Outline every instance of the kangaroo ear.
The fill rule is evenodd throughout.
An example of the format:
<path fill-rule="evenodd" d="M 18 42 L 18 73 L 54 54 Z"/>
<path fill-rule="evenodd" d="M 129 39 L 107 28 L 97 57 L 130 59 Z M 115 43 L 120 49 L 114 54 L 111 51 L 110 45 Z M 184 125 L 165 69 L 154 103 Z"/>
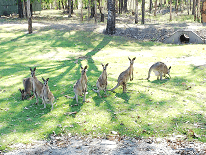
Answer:
<path fill-rule="evenodd" d="M 132 60 L 128 57 L 128 58 L 130 61 Z"/>
<path fill-rule="evenodd" d="M 32 68 L 30 66 L 30 71 L 32 71 Z"/>
<path fill-rule="evenodd" d="M 104 66 L 108 66 L 109 63 L 108 63 Z"/>
<path fill-rule="evenodd" d="M 42 80 L 45 81 L 45 80 L 42 76 Z"/>
<path fill-rule="evenodd" d="M 171 69 L 171 66 L 168 68 Z"/>
<path fill-rule="evenodd" d="M 21 92 L 21 88 L 17 89 Z"/>
<path fill-rule="evenodd" d="M 135 56 L 132 60 L 134 61 L 136 58 Z"/>
<path fill-rule="evenodd" d="M 45 80 L 48 81 L 50 79 L 48 78 Z"/>
<path fill-rule="evenodd" d="M 34 69 L 35 72 L 36 68 L 36 66 Z"/>
<path fill-rule="evenodd" d="M 82 65 L 81 64 L 81 69 L 83 69 Z"/>
<path fill-rule="evenodd" d="M 104 67 L 104 66 L 101 62 L 102 67 Z"/>
<path fill-rule="evenodd" d="M 86 65 L 84 69 L 87 69 L 87 65 Z"/>

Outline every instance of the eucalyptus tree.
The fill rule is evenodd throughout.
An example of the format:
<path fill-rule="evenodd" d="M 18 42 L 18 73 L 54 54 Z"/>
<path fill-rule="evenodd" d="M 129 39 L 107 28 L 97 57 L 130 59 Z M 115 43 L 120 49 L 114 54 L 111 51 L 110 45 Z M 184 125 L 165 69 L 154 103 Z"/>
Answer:
<path fill-rule="evenodd" d="M 107 22 L 106 33 L 111 35 L 115 34 L 115 0 L 109 0 L 107 1 L 108 15 Z"/>

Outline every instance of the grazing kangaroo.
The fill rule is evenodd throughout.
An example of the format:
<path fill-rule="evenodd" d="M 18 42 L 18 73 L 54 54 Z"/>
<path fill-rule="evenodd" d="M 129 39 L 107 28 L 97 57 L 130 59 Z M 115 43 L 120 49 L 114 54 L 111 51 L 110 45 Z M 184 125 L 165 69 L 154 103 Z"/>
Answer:
<path fill-rule="evenodd" d="M 149 80 L 151 72 L 152 70 L 154 72 L 157 77 L 157 79 L 158 81 L 160 76 L 160 80 L 162 80 L 162 76 L 164 76 L 166 79 L 166 74 L 168 74 L 171 79 L 170 73 L 171 65 L 169 68 L 162 62 L 157 62 L 153 64 L 150 68 L 148 74 L 147 80 Z"/>
<path fill-rule="evenodd" d="M 19 90 L 21 93 L 21 99 L 24 100 L 28 94 L 29 95 L 30 95 L 31 98 L 31 90 L 33 93 L 33 85 L 32 78 L 28 77 L 30 78 L 25 78 L 23 79 L 23 83 L 24 89 L 23 90 L 19 89 Z"/>
<path fill-rule="evenodd" d="M 36 66 L 32 71 L 32 69 L 30 66 L 31 75 L 33 83 L 33 88 L 34 94 L 36 98 L 36 104 L 38 104 L 38 97 L 42 98 L 43 96 L 43 91 L 42 87 L 43 89 L 43 84 L 39 81 L 35 75 Z"/>
<path fill-rule="evenodd" d="M 86 97 L 87 85 L 87 79 L 86 72 L 87 66 L 84 67 L 84 69 L 81 65 L 82 72 L 81 70 L 81 76 L 79 80 L 77 80 L 77 81 L 73 88 L 75 95 L 73 99 L 77 98 L 76 99 L 77 104 L 78 102 L 78 95 L 81 96 L 82 96 L 83 92 L 84 94 L 83 102 L 85 102 Z"/>
<path fill-rule="evenodd" d="M 49 78 L 46 79 L 46 80 L 42 77 L 43 82 L 44 80 L 43 89 L 43 95 L 42 99 L 44 104 L 44 108 L 46 108 L 46 103 L 50 103 L 52 106 L 51 110 L 53 110 L 53 107 L 54 97 L 52 93 L 49 88 L 48 83 Z"/>
<path fill-rule="evenodd" d="M 104 66 L 102 63 L 103 71 L 102 73 L 98 79 L 96 84 L 97 90 L 93 90 L 95 89 L 92 90 L 99 94 L 100 97 L 102 97 L 100 94 L 100 90 L 104 90 L 104 91 L 106 95 L 107 83 L 107 74 L 106 69 L 108 65 L 108 63 Z"/>
<path fill-rule="evenodd" d="M 137 58 L 135 57 L 131 60 L 128 56 L 129 62 L 130 60 L 130 65 L 127 70 L 123 71 L 119 76 L 117 81 L 118 81 L 117 85 L 112 89 L 108 90 L 111 91 L 112 91 L 119 87 L 121 84 L 123 87 L 123 92 L 126 92 L 126 84 L 129 79 L 130 79 L 131 82 L 133 79 L 133 68 L 134 60 Z"/>

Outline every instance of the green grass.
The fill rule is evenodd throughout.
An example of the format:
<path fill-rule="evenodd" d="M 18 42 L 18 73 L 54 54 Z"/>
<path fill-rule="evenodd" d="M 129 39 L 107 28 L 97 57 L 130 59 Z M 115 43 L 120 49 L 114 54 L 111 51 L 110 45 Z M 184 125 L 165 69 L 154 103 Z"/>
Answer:
<path fill-rule="evenodd" d="M 0 150 L 9 149 L 9 146 L 15 143 L 29 143 L 34 140 L 48 139 L 54 130 L 56 134 L 65 133 L 69 133 L 88 136 L 88 135 L 104 137 L 113 131 L 117 131 L 121 135 L 125 135 L 135 137 L 166 137 L 175 134 L 186 135 L 189 140 L 198 139 L 199 141 L 206 142 L 206 103 L 205 99 L 206 73 L 206 69 L 192 65 L 193 61 L 199 58 L 198 62 L 205 59 L 206 54 L 205 45 L 168 45 L 152 42 L 139 42 L 121 37 L 103 35 L 91 32 L 79 31 L 74 31 L 54 30 L 47 28 L 43 28 L 30 35 L 25 33 L 25 29 L 17 25 L 9 26 L 4 24 L 0 26 L 0 56 Z M 38 105 L 35 105 L 35 99 L 21 101 L 18 88 L 23 88 L 22 79 L 30 76 L 30 67 L 37 67 L 36 74 L 37 78 L 41 81 L 41 77 L 50 78 L 49 83 L 50 89 L 54 94 L 56 103 L 53 111 L 50 111 L 52 105 L 47 105 L 47 109 L 42 109 L 41 98 Z M 101 63 L 109 63 L 108 70 L 108 89 L 115 86 L 118 75 L 128 67 L 129 63 L 128 56 L 136 58 L 134 66 L 134 80 L 127 83 L 128 93 L 122 93 L 122 87 L 117 88 L 115 93 L 109 92 L 107 97 L 100 98 L 97 94 L 92 91 L 95 87 L 98 78 L 102 71 Z M 73 86 L 78 78 L 80 78 L 80 66 L 88 65 L 88 93 L 86 97 L 88 102 L 76 104 L 76 101 L 65 97 L 65 95 L 74 97 Z M 149 67 L 156 61 L 162 61 L 172 66 L 171 73 L 172 78 L 169 80 L 157 81 L 153 73 L 150 80 L 140 80 L 146 78 Z M 198 134 L 198 138 L 189 136 L 188 128 Z M 69 115 L 69 112 L 76 112 L 76 114 Z M 83 99 L 79 97 L 81 103 Z"/>

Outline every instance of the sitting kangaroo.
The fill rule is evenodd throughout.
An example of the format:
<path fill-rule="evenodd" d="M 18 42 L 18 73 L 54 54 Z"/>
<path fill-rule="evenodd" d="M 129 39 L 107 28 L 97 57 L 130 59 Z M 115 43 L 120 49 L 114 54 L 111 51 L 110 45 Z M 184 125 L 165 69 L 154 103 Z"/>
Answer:
<path fill-rule="evenodd" d="M 46 80 L 42 77 L 43 82 L 44 80 L 43 89 L 43 95 L 42 99 L 44 104 L 44 108 L 46 108 L 46 103 L 50 103 L 52 106 L 51 110 L 53 110 L 53 107 L 54 97 L 52 93 L 49 88 L 48 83 L 49 78 L 46 79 Z"/>
<path fill-rule="evenodd" d="M 133 68 L 134 60 L 137 58 L 135 57 L 131 60 L 128 56 L 129 62 L 130 60 L 130 65 L 127 70 L 123 71 L 119 76 L 117 81 L 118 81 L 117 85 L 112 89 L 108 90 L 111 91 L 112 91 L 119 87 L 121 84 L 123 87 L 123 92 L 126 92 L 126 84 L 129 79 L 130 79 L 131 82 L 133 79 Z"/>
<path fill-rule="evenodd" d="M 157 79 L 158 81 L 160 76 L 160 80 L 162 80 L 162 76 L 164 76 L 166 79 L 166 74 L 168 74 L 171 79 L 170 73 L 171 65 L 168 69 L 166 65 L 167 64 L 165 64 L 162 62 L 157 62 L 153 64 L 150 68 L 148 74 L 147 80 L 149 80 L 151 72 L 152 70 L 154 72 L 157 77 Z"/>
<path fill-rule="evenodd" d="M 24 89 L 21 90 L 20 88 L 19 90 L 21 93 L 21 99 L 24 100 L 28 94 L 31 98 L 31 90 L 33 93 L 33 85 L 32 78 L 28 77 L 30 78 L 25 78 L 23 79 L 23 83 Z"/>
<path fill-rule="evenodd" d="M 105 66 L 102 64 L 101 64 L 103 68 L 103 72 L 102 73 L 98 79 L 96 84 L 97 90 L 92 89 L 94 90 L 93 91 L 97 92 L 99 95 L 99 97 L 103 97 L 100 95 L 100 90 L 104 90 L 104 91 L 106 95 L 107 83 L 107 74 L 106 69 L 108 65 L 108 62 Z"/>
<path fill-rule="evenodd" d="M 30 68 L 32 80 L 33 82 L 33 88 L 34 94 L 36 98 L 36 104 L 38 104 L 38 97 L 42 98 L 43 96 L 43 84 L 39 81 L 35 75 L 36 66 L 33 70 Z"/>
<path fill-rule="evenodd" d="M 81 76 L 79 80 L 77 80 L 77 81 L 73 88 L 75 95 L 73 99 L 77 98 L 76 99 L 77 104 L 78 102 L 78 95 L 81 96 L 82 96 L 83 92 L 84 94 L 83 102 L 85 102 L 86 98 L 87 84 L 87 79 L 86 72 L 87 66 L 84 67 L 84 69 L 81 65 L 82 72 L 81 70 Z"/>

